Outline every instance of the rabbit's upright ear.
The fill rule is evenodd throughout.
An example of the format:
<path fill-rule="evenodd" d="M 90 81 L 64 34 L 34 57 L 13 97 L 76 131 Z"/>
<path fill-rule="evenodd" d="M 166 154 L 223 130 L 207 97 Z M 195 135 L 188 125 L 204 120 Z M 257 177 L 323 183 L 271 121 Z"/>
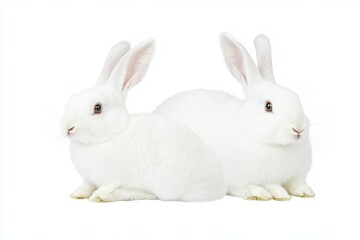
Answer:
<path fill-rule="evenodd" d="M 275 82 L 272 65 L 271 46 L 269 39 L 264 35 L 260 34 L 255 38 L 254 43 L 256 50 L 257 57 L 257 61 L 260 73 L 261 74 L 263 79 L 269 81 Z"/>
<path fill-rule="evenodd" d="M 245 90 L 247 86 L 259 80 L 261 80 L 261 76 L 257 67 L 250 56 L 245 48 L 234 38 L 230 34 L 226 33 L 220 33 L 220 41 L 221 47 L 226 64 L 228 68 L 232 74 L 242 85 L 244 90 Z"/>
<path fill-rule="evenodd" d="M 155 48 L 155 42 L 153 39 L 149 39 L 142 42 L 133 48 L 128 52 L 120 60 L 116 65 L 109 78 L 108 84 L 112 85 L 116 89 L 120 90 L 126 94 L 127 91 L 138 83 L 144 76 L 146 72 L 154 54 Z"/>
<path fill-rule="evenodd" d="M 130 50 L 130 43 L 126 41 L 122 41 L 114 46 L 115 47 L 112 47 L 108 54 L 101 72 L 97 82 L 97 84 L 106 83 L 108 80 L 115 66 L 121 58 L 122 57 Z"/>

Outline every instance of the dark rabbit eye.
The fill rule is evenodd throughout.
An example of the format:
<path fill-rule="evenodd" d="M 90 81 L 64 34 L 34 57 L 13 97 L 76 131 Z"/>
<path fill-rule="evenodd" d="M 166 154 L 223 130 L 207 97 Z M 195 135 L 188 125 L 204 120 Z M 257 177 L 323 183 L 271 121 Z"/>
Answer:
<path fill-rule="evenodd" d="M 272 103 L 269 101 L 267 101 L 265 106 L 265 110 L 268 112 L 272 112 Z"/>
<path fill-rule="evenodd" d="M 100 104 L 96 104 L 94 107 L 94 114 L 100 114 L 102 111 L 102 105 Z"/>

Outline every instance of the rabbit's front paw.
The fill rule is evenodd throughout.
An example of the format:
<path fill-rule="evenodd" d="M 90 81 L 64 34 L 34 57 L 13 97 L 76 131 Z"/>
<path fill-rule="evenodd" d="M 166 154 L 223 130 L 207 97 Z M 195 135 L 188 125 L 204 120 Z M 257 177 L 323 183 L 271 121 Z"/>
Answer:
<path fill-rule="evenodd" d="M 86 183 L 84 183 L 70 195 L 71 198 L 78 199 L 86 199 L 90 197 L 95 190 L 95 186 L 91 185 L 93 184 Z"/>
<path fill-rule="evenodd" d="M 97 189 L 90 197 L 89 200 L 93 202 L 111 202 L 116 201 L 116 200 L 112 191 L 105 190 L 101 189 Z"/>
<path fill-rule="evenodd" d="M 315 193 L 314 192 L 307 184 L 303 182 L 298 182 L 294 181 L 286 184 L 286 186 L 285 186 L 290 195 L 296 196 L 299 197 L 308 198 L 315 197 Z"/>
<path fill-rule="evenodd" d="M 291 196 L 290 196 L 285 188 L 278 184 L 267 184 L 263 186 L 268 192 L 272 194 L 273 199 L 279 201 L 286 201 L 291 199 Z"/>
<path fill-rule="evenodd" d="M 264 201 L 271 200 L 272 198 L 272 194 L 270 193 L 262 187 L 254 185 L 250 185 L 252 186 L 248 186 L 246 190 L 246 199 L 249 200 L 257 200 Z"/>
<path fill-rule="evenodd" d="M 233 196 L 240 197 L 247 200 L 256 200 L 265 201 L 270 200 L 273 198 L 271 193 L 270 193 L 262 187 L 258 185 L 247 185 L 249 186 L 234 189 L 230 190 L 228 194 Z"/>

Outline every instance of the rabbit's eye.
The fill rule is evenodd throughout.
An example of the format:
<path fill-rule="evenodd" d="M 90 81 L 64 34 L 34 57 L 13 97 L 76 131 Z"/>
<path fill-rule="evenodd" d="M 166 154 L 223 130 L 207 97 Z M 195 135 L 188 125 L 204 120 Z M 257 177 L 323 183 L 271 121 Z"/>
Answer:
<path fill-rule="evenodd" d="M 100 114 L 102 111 L 102 105 L 100 104 L 96 104 L 94 107 L 94 114 Z"/>
<path fill-rule="evenodd" d="M 265 106 L 265 110 L 268 112 L 272 112 L 272 103 L 269 101 L 267 101 Z"/>

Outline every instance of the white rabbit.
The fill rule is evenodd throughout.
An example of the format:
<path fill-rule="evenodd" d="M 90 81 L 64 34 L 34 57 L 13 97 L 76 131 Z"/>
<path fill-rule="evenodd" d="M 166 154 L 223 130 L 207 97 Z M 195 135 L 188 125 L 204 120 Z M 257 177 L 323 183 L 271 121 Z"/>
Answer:
<path fill-rule="evenodd" d="M 228 184 L 228 194 L 246 199 L 263 200 L 289 200 L 291 195 L 302 197 L 314 197 L 314 193 L 306 183 L 306 178 L 311 166 L 311 146 L 308 138 L 309 130 L 309 122 L 303 111 L 299 98 L 294 92 L 275 83 L 272 68 L 270 41 L 263 35 L 259 35 L 254 41 L 257 53 L 258 68 L 255 64 L 244 47 L 228 33 L 221 33 L 220 40 L 222 49 L 226 64 L 232 74 L 242 85 L 247 100 L 240 100 L 224 92 L 207 90 L 194 90 L 181 93 L 171 97 L 164 102 L 156 109 L 155 113 L 168 116 L 190 127 L 210 145 L 225 168 Z"/>
<path fill-rule="evenodd" d="M 125 105 L 126 92 L 142 79 L 151 61 L 155 48 L 155 42 L 150 39 L 139 44 L 131 50 L 128 42 L 121 42 L 110 51 L 96 86 L 78 93 L 71 97 L 67 104 L 61 122 L 61 129 L 64 135 L 71 139 L 71 158 L 78 172 L 83 179 L 83 184 L 70 196 L 74 198 L 88 198 L 93 201 L 110 201 L 144 199 L 153 199 L 187 201 L 205 201 L 218 199 L 224 196 L 227 191 L 225 173 L 222 166 L 209 146 L 189 128 L 177 122 L 158 115 L 146 113 L 138 114 L 128 114 Z"/>

